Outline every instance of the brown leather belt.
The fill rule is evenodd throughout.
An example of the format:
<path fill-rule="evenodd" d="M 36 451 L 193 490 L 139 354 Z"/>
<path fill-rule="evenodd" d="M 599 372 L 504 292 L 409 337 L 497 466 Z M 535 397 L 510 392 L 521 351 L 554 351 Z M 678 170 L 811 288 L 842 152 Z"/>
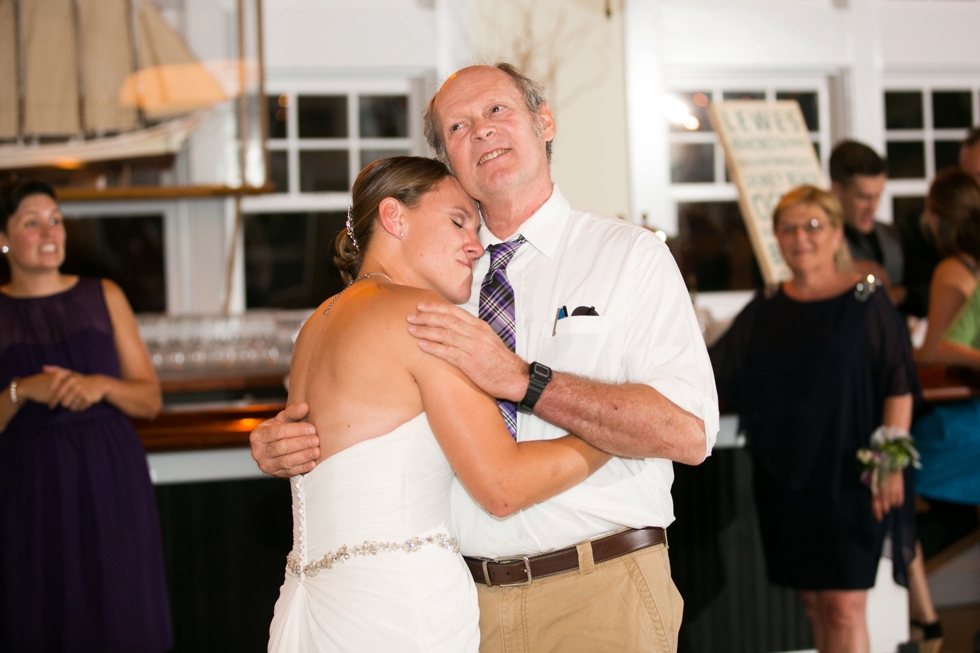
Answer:
<path fill-rule="evenodd" d="M 463 557 L 475 581 L 488 586 L 503 586 L 528 585 L 534 579 L 547 577 L 579 569 L 577 548 L 573 546 L 553 552 L 531 556 L 510 556 L 493 559 L 485 558 Z M 598 564 L 639 550 L 667 542 L 665 529 L 658 527 L 647 527 L 642 529 L 628 529 L 592 541 L 593 561 Z"/>

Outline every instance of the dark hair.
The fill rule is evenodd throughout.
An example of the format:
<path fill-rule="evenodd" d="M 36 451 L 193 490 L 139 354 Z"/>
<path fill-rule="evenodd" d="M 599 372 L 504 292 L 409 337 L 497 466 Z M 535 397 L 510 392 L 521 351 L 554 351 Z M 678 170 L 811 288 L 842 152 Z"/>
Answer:
<path fill-rule="evenodd" d="M 830 176 L 832 181 L 844 186 L 848 184 L 854 176 L 859 175 L 874 177 L 887 173 L 887 162 L 868 146 L 856 141 L 847 140 L 838 144 L 832 151 L 829 162 Z"/>
<path fill-rule="evenodd" d="M 980 143 L 980 126 L 972 128 L 962 143 L 961 148 L 971 148 L 975 146 Z"/>
<path fill-rule="evenodd" d="M 511 64 L 504 62 L 497 62 L 493 67 L 505 73 L 510 77 L 521 94 L 526 107 L 535 118 L 535 132 L 540 135 L 538 117 L 542 106 L 546 104 L 543 86 L 521 73 L 519 69 Z M 424 135 L 430 147 L 439 161 L 451 166 L 445 151 L 445 144 L 440 133 L 435 110 L 435 103 L 438 92 L 430 100 L 423 114 L 424 128 Z M 547 159 L 550 164 L 552 155 L 552 140 L 545 143 Z"/>
<path fill-rule="evenodd" d="M 374 232 L 380 203 L 389 196 L 409 208 L 415 208 L 423 196 L 444 179 L 451 176 L 449 169 L 441 162 L 434 159 L 422 157 L 398 156 L 375 161 L 362 170 L 353 184 L 350 222 L 356 244 L 351 239 L 346 228 L 341 230 L 335 241 L 335 253 L 333 259 L 345 283 L 349 285 L 357 278 L 365 252 L 369 246 Z"/>
<path fill-rule="evenodd" d="M 53 200 L 57 201 L 56 193 L 52 187 L 46 183 L 34 180 L 14 181 L 3 184 L 0 188 L 0 231 L 6 233 L 8 221 L 17 211 L 22 201 L 30 195 L 41 194 L 47 195 Z"/>
<path fill-rule="evenodd" d="M 958 169 L 949 169 L 937 174 L 930 188 L 926 206 L 938 218 L 937 243 L 941 253 L 948 256 L 964 252 L 980 262 L 980 187 L 971 175 Z"/>

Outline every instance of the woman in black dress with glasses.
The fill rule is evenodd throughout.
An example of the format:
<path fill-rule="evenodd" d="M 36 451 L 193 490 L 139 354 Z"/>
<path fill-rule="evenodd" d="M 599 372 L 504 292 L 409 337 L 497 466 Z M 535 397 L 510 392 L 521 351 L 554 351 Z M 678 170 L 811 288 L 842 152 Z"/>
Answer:
<path fill-rule="evenodd" d="M 895 578 L 905 584 L 905 569 L 914 549 L 910 470 L 883 473 L 873 492 L 862 480 L 857 451 L 871 446 L 872 434 L 882 425 L 891 433 L 908 431 L 918 386 L 904 324 L 882 288 L 872 280 L 851 271 L 843 239 L 841 207 L 828 192 L 805 185 L 787 192 L 775 209 L 773 219 L 780 250 L 794 276 L 771 291 L 762 292 L 739 314 L 729 332 L 710 351 L 720 399 L 735 406 L 754 461 L 754 487 L 768 575 L 773 583 L 797 589 L 809 615 L 818 651 L 869 651 L 866 611 L 867 590 L 874 585 L 886 533 L 892 537 Z"/>

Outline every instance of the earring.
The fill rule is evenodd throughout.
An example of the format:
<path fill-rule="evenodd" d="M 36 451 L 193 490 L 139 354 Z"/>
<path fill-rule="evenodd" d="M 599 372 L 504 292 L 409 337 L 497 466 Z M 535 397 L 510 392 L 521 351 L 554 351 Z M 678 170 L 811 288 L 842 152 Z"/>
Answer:
<path fill-rule="evenodd" d="M 0 251 L 5 254 L 8 253 L 9 249 L 10 248 L 6 245 L 4 245 Z"/>
<path fill-rule="evenodd" d="M 404 230 L 402 230 L 399 236 L 399 238 L 404 238 L 405 233 Z"/>

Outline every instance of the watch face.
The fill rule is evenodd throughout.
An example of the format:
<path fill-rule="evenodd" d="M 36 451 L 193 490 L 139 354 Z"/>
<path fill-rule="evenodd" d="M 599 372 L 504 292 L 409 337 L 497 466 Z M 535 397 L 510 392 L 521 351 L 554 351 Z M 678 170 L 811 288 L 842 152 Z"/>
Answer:
<path fill-rule="evenodd" d="M 535 377 L 535 376 L 540 377 L 550 378 L 551 374 L 551 369 L 543 364 L 537 362 L 533 362 L 530 367 L 529 372 L 530 372 L 530 376 Z"/>

